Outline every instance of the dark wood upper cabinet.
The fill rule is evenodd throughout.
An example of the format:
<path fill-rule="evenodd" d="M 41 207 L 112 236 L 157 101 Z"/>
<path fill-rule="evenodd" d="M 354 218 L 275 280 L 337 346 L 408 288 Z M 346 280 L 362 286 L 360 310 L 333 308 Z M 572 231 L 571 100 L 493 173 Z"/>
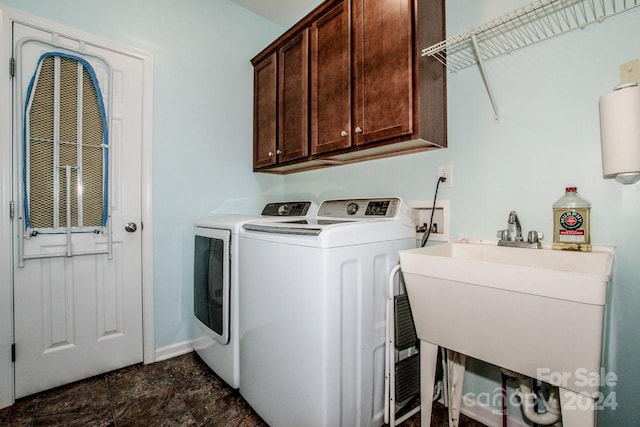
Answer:
<path fill-rule="evenodd" d="M 311 25 L 312 42 L 311 47 L 311 153 L 315 155 L 349 147 L 351 146 L 351 79 L 349 7 L 349 1 L 342 1 Z"/>
<path fill-rule="evenodd" d="M 273 53 L 254 65 L 254 133 L 253 150 L 254 154 L 253 165 L 255 169 L 275 164 L 276 160 L 275 156 L 277 136 L 277 54 Z"/>
<path fill-rule="evenodd" d="M 309 50 L 308 29 L 298 34 L 277 50 L 254 64 L 254 157 L 253 166 L 255 170 L 295 160 L 307 158 L 309 145 L 308 82 Z"/>
<path fill-rule="evenodd" d="M 412 2 L 407 0 L 363 1 L 354 0 L 352 5 L 353 39 L 353 110 L 354 144 L 358 145 L 411 135 L 413 131 L 412 102 L 413 98 L 413 59 L 412 26 Z"/>
<path fill-rule="evenodd" d="M 279 64 L 278 113 L 278 138 L 276 151 L 277 159 L 280 163 L 307 157 L 309 145 L 309 114 L 308 110 L 309 82 L 308 74 L 309 60 L 309 29 L 304 29 L 278 50 Z"/>
<path fill-rule="evenodd" d="M 446 147 L 446 69 L 434 59 L 420 56 L 421 49 L 445 39 L 444 0 L 327 0 L 275 41 L 252 60 L 255 69 L 254 120 L 254 170 L 276 173 L 284 173 L 438 148 Z M 274 91 L 271 86 L 275 78 L 278 84 Z M 272 112 L 265 112 L 270 104 Z"/>

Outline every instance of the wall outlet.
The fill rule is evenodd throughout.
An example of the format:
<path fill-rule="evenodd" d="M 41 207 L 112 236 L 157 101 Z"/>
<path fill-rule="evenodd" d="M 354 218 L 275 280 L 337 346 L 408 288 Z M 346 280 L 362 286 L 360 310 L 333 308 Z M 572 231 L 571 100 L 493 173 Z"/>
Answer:
<path fill-rule="evenodd" d="M 630 61 L 629 61 L 620 65 L 620 78 L 621 82 L 630 81 L 635 82 L 640 84 L 640 59 L 635 59 Z"/>
<path fill-rule="evenodd" d="M 446 181 L 440 183 L 440 187 L 452 187 L 452 167 L 451 163 L 446 165 L 442 165 L 438 166 L 437 173 L 438 178 L 442 177 L 446 178 Z"/>

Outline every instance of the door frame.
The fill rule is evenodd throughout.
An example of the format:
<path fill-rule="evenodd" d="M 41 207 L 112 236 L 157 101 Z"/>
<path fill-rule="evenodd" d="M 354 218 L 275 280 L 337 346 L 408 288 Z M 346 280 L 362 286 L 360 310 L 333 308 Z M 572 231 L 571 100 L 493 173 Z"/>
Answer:
<path fill-rule="evenodd" d="M 14 9 L 0 6 L 0 268 L 0 408 L 12 405 L 15 401 L 14 392 L 14 365 L 11 354 L 11 346 L 13 342 L 13 241 L 12 236 L 18 225 L 17 218 L 11 219 L 10 208 L 12 200 L 15 206 L 20 202 L 14 198 L 16 187 L 12 177 L 16 166 L 14 157 L 12 80 L 9 74 L 9 63 L 13 46 L 11 26 L 13 22 L 19 22 L 26 25 L 47 30 L 60 35 L 133 57 L 143 62 L 142 110 L 142 185 L 141 192 L 143 233 L 141 238 L 142 272 L 143 350 L 143 360 L 145 364 L 155 362 L 155 356 L 153 290 L 153 237 L 152 202 L 153 82 L 153 55 L 149 52 L 119 43 Z"/>

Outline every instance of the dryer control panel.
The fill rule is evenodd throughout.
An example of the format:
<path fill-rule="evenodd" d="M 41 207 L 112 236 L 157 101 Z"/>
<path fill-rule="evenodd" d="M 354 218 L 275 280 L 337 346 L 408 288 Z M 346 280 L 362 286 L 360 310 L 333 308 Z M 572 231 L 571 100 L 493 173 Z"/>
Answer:
<path fill-rule="evenodd" d="M 319 217 L 348 218 L 359 219 L 393 218 L 397 217 L 401 202 L 399 198 L 373 198 L 371 199 L 358 199 L 328 200 L 323 202 L 320 206 L 317 215 Z"/>
<path fill-rule="evenodd" d="M 308 201 L 302 201 L 298 202 L 280 202 L 270 203 L 265 206 L 262 212 L 262 216 L 306 216 L 309 211 L 310 207 L 312 206 L 312 202 Z"/>

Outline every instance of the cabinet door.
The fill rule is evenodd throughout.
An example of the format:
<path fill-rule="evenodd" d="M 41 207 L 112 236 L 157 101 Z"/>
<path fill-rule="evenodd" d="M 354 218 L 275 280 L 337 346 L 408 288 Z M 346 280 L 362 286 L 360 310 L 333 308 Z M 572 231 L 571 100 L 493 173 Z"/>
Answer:
<path fill-rule="evenodd" d="M 354 77 L 353 121 L 354 131 L 354 146 L 410 135 L 413 131 L 413 87 L 412 6 L 413 0 L 354 0 L 352 9 L 354 41 L 353 49 Z"/>
<path fill-rule="evenodd" d="M 254 170 L 263 167 L 275 164 L 276 160 L 275 151 L 276 151 L 277 97 L 277 54 L 275 53 L 254 66 L 254 159 L 253 164 Z"/>
<path fill-rule="evenodd" d="M 311 146 L 312 154 L 319 154 L 351 146 L 351 85 L 350 50 L 349 1 L 343 1 L 311 25 Z"/>
<path fill-rule="evenodd" d="M 309 46 L 309 30 L 305 29 L 285 45 L 279 49 L 279 76 L 278 105 L 279 109 L 278 126 L 277 161 L 283 162 L 308 157 L 308 151 L 309 131 L 308 127 L 309 119 L 308 109 L 309 79 Z"/>

